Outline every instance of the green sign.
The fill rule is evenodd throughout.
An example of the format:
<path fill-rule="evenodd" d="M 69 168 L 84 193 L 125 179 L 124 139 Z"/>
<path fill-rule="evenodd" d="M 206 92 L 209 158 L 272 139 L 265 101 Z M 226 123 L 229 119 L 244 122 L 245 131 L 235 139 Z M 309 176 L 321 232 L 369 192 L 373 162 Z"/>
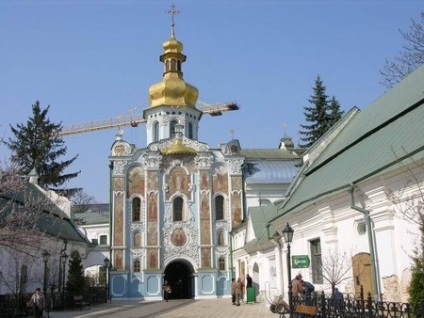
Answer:
<path fill-rule="evenodd" d="M 310 265 L 310 260 L 308 255 L 295 255 L 293 256 L 292 257 L 292 268 L 308 268 Z"/>

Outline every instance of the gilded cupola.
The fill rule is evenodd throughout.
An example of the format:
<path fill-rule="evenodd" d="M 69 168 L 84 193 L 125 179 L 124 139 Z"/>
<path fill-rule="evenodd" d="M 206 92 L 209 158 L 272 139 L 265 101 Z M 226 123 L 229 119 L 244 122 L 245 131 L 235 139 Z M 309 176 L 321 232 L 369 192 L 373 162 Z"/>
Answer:
<path fill-rule="evenodd" d="M 164 42 L 163 47 L 164 53 L 160 56 L 160 60 L 164 65 L 163 81 L 152 85 L 149 90 L 150 107 L 165 106 L 188 107 L 195 108 L 199 94 L 197 88 L 185 82 L 183 78 L 182 65 L 186 60 L 186 56 L 182 54 L 183 44 L 175 39 L 173 28 L 170 39 Z"/>

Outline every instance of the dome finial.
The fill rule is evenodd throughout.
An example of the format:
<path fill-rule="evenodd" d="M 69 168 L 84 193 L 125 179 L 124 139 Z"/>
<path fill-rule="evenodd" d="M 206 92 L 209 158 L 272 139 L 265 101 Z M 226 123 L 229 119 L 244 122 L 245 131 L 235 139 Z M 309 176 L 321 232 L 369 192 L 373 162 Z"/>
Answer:
<path fill-rule="evenodd" d="M 175 23 L 174 18 L 175 14 L 181 13 L 180 12 L 179 10 L 175 10 L 175 6 L 173 2 L 171 5 L 171 10 L 167 10 L 166 13 L 171 14 L 171 38 L 175 38 L 175 34 L 174 29 Z"/>

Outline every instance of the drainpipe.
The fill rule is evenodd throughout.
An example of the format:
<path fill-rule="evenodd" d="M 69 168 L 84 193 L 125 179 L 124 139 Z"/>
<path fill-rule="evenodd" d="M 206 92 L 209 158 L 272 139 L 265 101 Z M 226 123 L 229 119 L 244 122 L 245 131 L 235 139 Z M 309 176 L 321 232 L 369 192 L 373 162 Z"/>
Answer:
<path fill-rule="evenodd" d="M 364 209 L 355 205 L 354 200 L 354 185 L 351 183 L 349 191 L 351 198 L 351 209 L 355 210 L 364 214 L 364 219 L 366 227 L 366 230 L 368 234 L 368 240 L 370 252 L 371 264 L 372 276 L 376 294 L 374 296 L 376 300 L 381 301 L 381 291 L 380 284 L 379 280 L 378 263 L 376 255 L 376 245 L 375 240 L 373 223 L 370 217 L 370 210 Z"/>

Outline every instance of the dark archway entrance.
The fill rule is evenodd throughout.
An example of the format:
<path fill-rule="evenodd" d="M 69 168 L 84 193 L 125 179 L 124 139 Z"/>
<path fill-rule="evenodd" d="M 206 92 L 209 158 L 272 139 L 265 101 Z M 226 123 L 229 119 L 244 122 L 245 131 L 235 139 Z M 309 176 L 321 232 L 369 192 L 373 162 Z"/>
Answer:
<path fill-rule="evenodd" d="M 171 263 L 166 267 L 165 272 L 164 281 L 165 279 L 172 288 L 172 292 L 169 296 L 169 299 L 189 299 L 194 298 L 194 283 L 193 270 L 191 265 L 183 261 L 176 261 Z"/>

